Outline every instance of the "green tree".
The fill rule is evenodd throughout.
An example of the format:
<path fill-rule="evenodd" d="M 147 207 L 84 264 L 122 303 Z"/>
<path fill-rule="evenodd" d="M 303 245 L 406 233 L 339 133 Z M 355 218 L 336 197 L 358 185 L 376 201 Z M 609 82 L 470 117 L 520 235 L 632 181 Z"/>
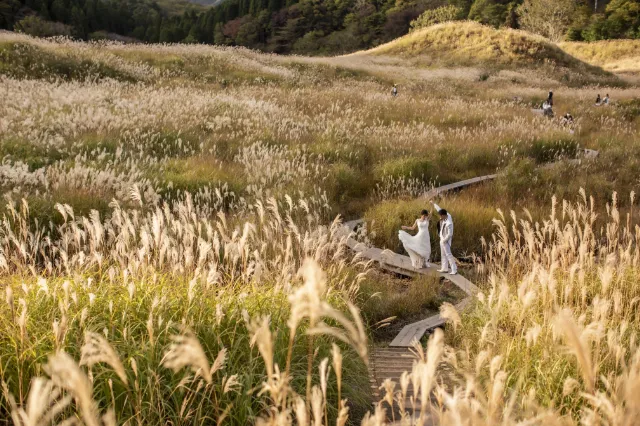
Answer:
<path fill-rule="evenodd" d="M 475 0 L 448 0 L 449 4 L 459 8 L 461 11 L 461 19 L 465 19 L 468 18 L 471 7 L 474 1 Z"/>
<path fill-rule="evenodd" d="M 299 39 L 294 43 L 292 48 L 295 53 L 303 54 L 307 54 L 317 52 L 321 50 L 322 42 L 324 35 L 322 31 L 315 30 L 306 33 L 303 37 Z"/>
<path fill-rule="evenodd" d="M 504 25 L 507 20 L 507 14 L 510 2 L 511 1 L 499 0 L 476 0 L 472 5 L 469 12 L 469 19 L 478 21 L 484 24 L 490 25 L 497 27 Z"/>
<path fill-rule="evenodd" d="M 517 12 L 519 4 L 515 1 L 508 4 L 506 14 L 505 26 L 511 28 L 519 28 L 518 16 Z"/>
<path fill-rule="evenodd" d="M 84 13 L 86 21 L 86 25 L 88 32 L 92 32 L 100 29 L 98 18 L 98 12 L 97 7 L 96 0 L 86 0 L 84 7 Z"/>
<path fill-rule="evenodd" d="M 70 12 L 64 0 L 54 0 L 51 6 L 51 12 L 53 20 L 59 21 L 67 24 L 70 20 Z"/>
<path fill-rule="evenodd" d="M 411 22 L 410 27 L 411 27 L 411 31 L 427 27 L 438 23 L 450 21 L 458 19 L 462 12 L 462 9 L 457 6 L 452 5 L 448 5 L 433 9 L 428 9 L 415 20 Z"/>
<path fill-rule="evenodd" d="M 51 18 L 48 7 L 47 8 L 46 2 L 43 2 L 38 10 L 38 12 L 39 16 L 46 20 L 50 20 Z"/>
<path fill-rule="evenodd" d="M 223 31 L 223 24 L 220 22 L 216 24 L 214 31 L 214 37 L 213 35 L 214 44 L 219 45 L 226 45 L 230 43 L 230 41 L 225 35 Z"/>
<path fill-rule="evenodd" d="M 556 42 L 564 39 L 577 9 L 577 3 L 573 0 L 525 0 L 519 9 L 520 23 L 521 27 L 528 31 L 542 35 Z"/>
<path fill-rule="evenodd" d="M 72 33 L 72 27 L 56 22 L 46 21 L 35 15 L 29 15 L 15 24 L 14 31 L 23 33 L 38 37 L 47 37 L 63 35 L 64 36 L 70 36 Z"/>
<path fill-rule="evenodd" d="M 14 18 L 16 13 L 19 9 L 21 5 L 18 0 L 0 0 L 0 28 L 11 29 L 14 23 Z"/>
<path fill-rule="evenodd" d="M 606 7 L 606 33 L 607 38 L 635 38 L 640 36 L 638 32 L 640 25 L 640 2 L 637 0 L 612 0 Z"/>
<path fill-rule="evenodd" d="M 87 22 L 83 11 L 79 6 L 74 6 L 71 11 L 71 24 L 73 28 L 73 36 L 80 38 L 86 38 L 87 32 L 87 27 L 86 29 Z"/>

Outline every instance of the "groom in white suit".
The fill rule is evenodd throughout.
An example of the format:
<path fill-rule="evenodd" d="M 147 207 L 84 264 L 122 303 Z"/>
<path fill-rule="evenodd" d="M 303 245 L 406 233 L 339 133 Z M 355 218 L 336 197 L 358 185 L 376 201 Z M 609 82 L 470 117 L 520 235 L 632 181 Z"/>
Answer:
<path fill-rule="evenodd" d="M 457 274 L 457 264 L 451 250 L 451 246 L 453 234 L 453 221 L 451 215 L 446 210 L 441 208 L 437 204 L 433 203 L 434 207 L 438 212 L 441 218 L 439 226 L 439 230 L 441 254 L 442 259 L 441 264 L 441 268 L 438 272 L 447 273 L 453 275 Z M 451 271 L 449 272 L 449 266 L 451 267 Z"/>

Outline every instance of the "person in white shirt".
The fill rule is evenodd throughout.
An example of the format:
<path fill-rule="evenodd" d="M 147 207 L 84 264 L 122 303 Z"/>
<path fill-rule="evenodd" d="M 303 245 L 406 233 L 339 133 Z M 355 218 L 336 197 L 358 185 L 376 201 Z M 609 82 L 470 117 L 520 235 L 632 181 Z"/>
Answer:
<path fill-rule="evenodd" d="M 392 96 L 395 97 L 398 95 L 398 91 L 397 86 L 398 85 L 394 84 L 392 90 Z"/>
<path fill-rule="evenodd" d="M 453 230 L 454 230 L 452 217 L 447 211 L 434 203 L 433 204 L 434 208 L 438 211 L 441 219 L 439 225 L 438 234 L 440 238 L 440 244 L 442 261 L 441 262 L 441 268 L 438 272 L 447 273 L 453 275 L 457 274 L 457 264 L 451 250 L 451 246 L 453 235 Z"/>

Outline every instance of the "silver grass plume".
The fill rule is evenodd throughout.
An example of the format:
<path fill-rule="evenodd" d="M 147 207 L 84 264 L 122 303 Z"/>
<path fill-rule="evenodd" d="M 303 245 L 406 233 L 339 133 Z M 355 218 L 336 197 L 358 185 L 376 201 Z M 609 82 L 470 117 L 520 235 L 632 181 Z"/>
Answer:
<path fill-rule="evenodd" d="M 448 322 L 452 324 L 455 332 L 457 328 L 461 323 L 461 319 L 459 314 L 455 307 L 451 304 L 445 301 L 440 307 L 440 316 Z"/>
<path fill-rule="evenodd" d="M 212 377 L 208 359 L 198 340 L 195 336 L 188 328 L 181 335 L 171 335 L 171 341 L 172 341 L 161 362 L 163 366 L 177 372 L 184 368 L 189 368 L 197 375 L 201 375 L 208 384 L 212 383 Z"/>
<path fill-rule="evenodd" d="M 128 385 L 128 379 L 123 365 L 117 353 L 103 336 L 94 332 L 85 332 L 85 342 L 81 349 L 81 357 L 79 365 L 86 365 L 90 368 L 97 363 L 105 363 L 111 367 L 125 385 Z"/>
<path fill-rule="evenodd" d="M 12 408 L 11 413 L 12 419 L 16 426 L 37 426 L 45 424 L 52 424 L 56 419 L 68 406 L 72 399 L 72 395 L 64 395 L 61 389 L 55 385 L 52 381 L 42 377 L 37 377 L 32 380 L 30 389 L 26 404 L 24 408 L 17 406 L 12 396 L 8 394 L 8 399 Z"/>
<path fill-rule="evenodd" d="M 56 386 L 65 390 L 73 396 L 80 411 L 84 423 L 88 426 L 99 426 L 97 406 L 92 398 L 93 390 L 90 381 L 86 375 L 69 355 L 64 352 L 59 352 L 54 355 L 50 356 L 48 362 L 43 368 L 46 373 L 50 376 L 51 380 Z"/>
<path fill-rule="evenodd" d="M 595 374 L 590 351 L 587 343 L 583 337 L 582 333 L 575 322 L 571 313 L 568 309 L 564 309 L 554 318 L 554 324 L 556 328 L 564 337 L 567 343 L 569 350 L 575 355 L 582 374 L 585 385 L 589 393 L 593 393 L 595 385 Z"/>

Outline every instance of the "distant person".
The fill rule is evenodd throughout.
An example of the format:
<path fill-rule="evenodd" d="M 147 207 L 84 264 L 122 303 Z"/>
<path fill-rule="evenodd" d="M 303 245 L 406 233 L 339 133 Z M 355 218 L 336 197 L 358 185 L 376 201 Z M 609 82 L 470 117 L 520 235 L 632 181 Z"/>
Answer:
<path fill-rule="evenodd" d="M 542 108 L 543 115 L 547 117 L 553 117 L 554 115 L 553 109 L 552 108 L 552 104 L 549 103 L 548 100 L 543 103 Z"/>
<path fill-rule="evenodd" d="M 600 94 L 598 94 L 596 100 L 595 104 L 596 106 L 600 106 L 602 104 L 602 100 Z"/>
<path fill-rule="evenodd" d="M 610 101 L 609 94 L 606 94 L 606 95 L 602 102 L 605 105 L 609 105 Z"/>
<path fill-rule="evenodd" d="M 398 95 L 398 91 L 397 86 L 398 85 L 394 84 L 392 90 L 392 96 L 395 97 Z"/>
<path fill-rule="evenodd" d="M 429 229 L 429 212 L 426 210 L 422 210 L 421 215 L 414 223 L 412 227 L 402 226 L 402 230 L 399 233 L 399 238 L 408 254 L 414 268 L 419 269 L 430 266 L 429 261 L 431 254 L 431 243 Z M 414 231 L 418 229 L 417 235 L 411 235 L 404 230 L 410 230 Z"/>
<path fill-rule="evenodd" d="M 575 130 L 574 129 L 574 119 L 572 115 L 568 112 L 562 117 L 561 121 L 561 125 L 564 127 L 569 129 L 569 133 L 573 134 Z"/>
<path fill-rule="evenodd" d="M 440 221 L 438 225 L 438 234 L 440 238 L 441 258 L 441 269 L 437 272 L 448 273 L 452 275 L 457 275 L 457 266 L 456 261 L 452 253 L 451 248 L 454 227 L 453 226 L 453 221 L 451 215 L 446 210 L 441 208 L 437 204 L 433 203 L 434 208 L 438 211 L 440 217 Z"/>
<path fill-rule="evenodd" d="M 549 91 L 548 97 L 546 102 L 551 106 L 549 107 L 553 107 L 553 92 L 551 91 Z"/>

